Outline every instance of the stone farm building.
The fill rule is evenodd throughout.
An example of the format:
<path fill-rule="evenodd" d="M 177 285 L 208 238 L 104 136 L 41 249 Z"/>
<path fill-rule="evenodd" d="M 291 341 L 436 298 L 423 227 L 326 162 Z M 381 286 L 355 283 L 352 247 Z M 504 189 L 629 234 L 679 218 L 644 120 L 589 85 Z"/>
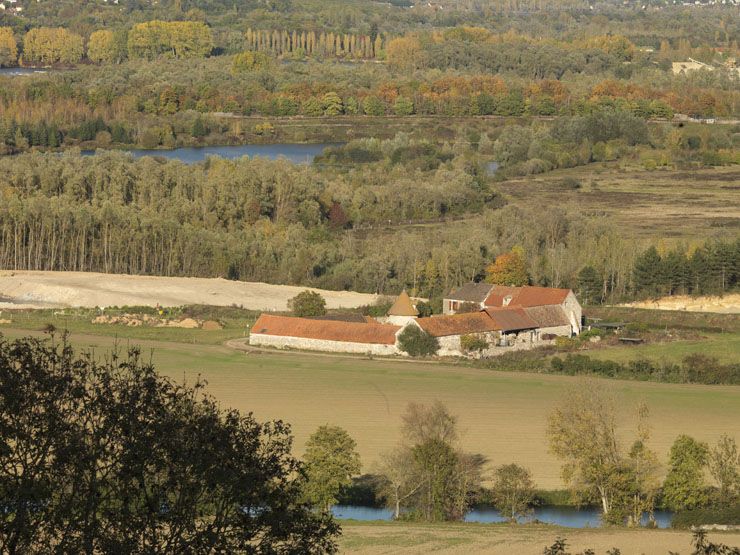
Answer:
<path fill-rule="evenodd" d="M 487 284 L 470 283 L 452 292 L 443 300 L 444 314 L 421 318 L 411 299 L 405 291 L 400 294 L 385 316 L 377 319 L 356 315 L 336 315 L 317 318 L 301 318 L 263 313 L 252 327 L 249 340 L 250 345 L 318 351 L 386 355 L 404 355 L 399 347 L 398 336 L 408 326 L 417 326 L 439 341 L 438 356 L 469 356 L 463 347 L 464 337 L 471 336 L 484 340 L 488 346 L 479 356 L 493 356 L 514 350 L 527 349 L 550 343 L 558 336 L 570 337 L 580 333 L 581 307 L 571 290 L 539 287 L 506 287 Z"/>

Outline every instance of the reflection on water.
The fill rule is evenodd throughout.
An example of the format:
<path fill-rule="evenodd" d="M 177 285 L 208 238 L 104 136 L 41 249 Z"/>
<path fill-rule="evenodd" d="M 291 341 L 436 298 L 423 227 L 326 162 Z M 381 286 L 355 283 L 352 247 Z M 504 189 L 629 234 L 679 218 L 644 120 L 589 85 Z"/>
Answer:
<path fill-rule="evenodd" d="M 601 525 L 599 509 L 595 508 L 551 507 L 537 507 L 531 516 L 524 520 L 525 523 L 535 521 L 573 528 L 595 528 Z M 332 512 L 336 518 L 370 521 L 375 520 L 390 520 L 393 513 L 390 509 L 359 506 L 338 505 L 332 508 Z M 507 522 L 496 509 L 476 509 L 469 512 L 465 517 L 466 522 L 488 523 Z M 659 528 L 669 528 L 672 514 L 667 511 L 656 511 L 655 516 Z M 647 524 L 647 514 L 643 520 L 643 524 Z"/>
<path fill-rule="evenodd" d="M 295 163 L 308 164 L 327 147 L 338 145 L 334 143 L 296 144 L 284 143 L 286 144 L 258 144 L 227 146 L 183 147 L 169 150 L 149 149 L 133 149 L 124 151 L 130 153 L 136 158 L 147 156 L 155 156 L 178 160 L 189 164 L 203 161 L 209 156 L 216 156 L 228 159 L 235 159 L 243 156 L 267 158 L 273 160 L 283 158 Z M 82 155 L 94 155 L 97 151 L 88 150 L 82 151 Z"/>

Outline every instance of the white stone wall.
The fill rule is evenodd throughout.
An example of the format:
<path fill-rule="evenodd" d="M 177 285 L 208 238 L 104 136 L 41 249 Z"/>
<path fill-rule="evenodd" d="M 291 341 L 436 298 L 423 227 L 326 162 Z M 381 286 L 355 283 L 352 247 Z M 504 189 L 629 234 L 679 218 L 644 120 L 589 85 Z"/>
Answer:
<path fill-rule="evenodd" d="M 405 316 L 391 315 L 384 318 L 383 323 L 399 326 L 405 326 L 411 322 L 415 321 L 417 317 L 411 316 Z"/>
<path fill-rule="evenodd" d="M 539 337 L 541 339 L 543 335 L 548 334 L 559 336 L 570 337 L 572 334 L 572 325 L 564 325 L 562 326 L 544 327 L 538 329 Z"/>
<path fill-rule="evenodd" d="M 392 355 L 401 354 L 395 345 L 342 342 L 338 341 L 291 337 L 278 336 L 263 334 L 251 334 L 249 338 L 249 344 L 255 346 L 267 346 L 279 348 L 287 348 L 316 351 L 380 355 Z"/>
<path fill-rule="evenodd" d="M 573 335 L 579 335 L 581 330 L 582 314 L 582 308 L 573 292 L 571 291 L 566 298 L 562 306 L 571 323 Z"/>

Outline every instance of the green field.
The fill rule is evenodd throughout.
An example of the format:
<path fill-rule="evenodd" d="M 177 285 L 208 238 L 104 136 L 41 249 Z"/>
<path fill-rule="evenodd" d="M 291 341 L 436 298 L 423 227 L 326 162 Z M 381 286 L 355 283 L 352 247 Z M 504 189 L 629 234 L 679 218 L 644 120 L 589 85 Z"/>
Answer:
<path fill-rule="evenodd" d="M 686 356 L 697 353 L 712 357 L 716 357 L 720 362 L 727 363 L 737 362 L 740 355 L 740 332 L 722 334 L 714 333 L 703 334 L 700 338 L 695 339 L 637 345 L 628 345 L 610 346 L 606 348 L 589 350 L 585 354 L 593 358 L 604 360 L 611 360 L 623 363 L 631 360 L 642 359 L 680 363 Z"/>
<path fill-rule="evenodd" d="M 199 374 L 209 382 L 208 390 L 225 406 L 253 412 L 260 419 L 282 419 L 292 424 L 296 439 L 297 454 L 301 455 L 305 439 L 320 425 L 329 423 L 344 426 L 357 441 L 365 470 L 370 471 L 382 452 L 391 448 L 399 439 L 400 416 L 409 401 L 429 402 L 439 398 L 459 417 L 463 445 L 466 449 L 482 453 L 495 465 L 518 461 L 531 469 L 538 487 L 552 489 L 561 488 L 558 461 L 548 454 L 545 432 L 547 414 L 560 396 L 577 382 L 578 378 L 551 375 L 497 372 L 447 363 L 432 363 L 369 359 L 301 353 L 261 352 L 238 352 L 202 337 L 203 343 L 184 343 L 168 333 L 193 330 L 162 330 L 162 341 L 140 338 L 118 338 L 74 332 L 71 336 L 72 343 L 102 353 L 117 342 L 121 348 L 132 342 L 139 344 L 147 355 L 151 352 L 158 370 L 175 379 L 193 381 Z M 713 442 L 724 432 L 737 434 L 740 417 L 740 387 L 665 384 L 608 380 L 603 382 L 613 390 L 625 415 L 620 429 L 625 433 L 635 425 L 631 415 L 637 403 L 644 400 L 650 406 L 654 427 L 652 445 L 664 460 L 671 443 L 679 433 L 685 433 Z M 1 331 L 9 337 L 17 337 L 30 332 L 6 327 Z M 157 331 L 133 328 L 132 333 Z M 232 334 L 239 336 L 244 332 L 234 329 Z M 206 335 L 222 332 L 199 332 Z"/>

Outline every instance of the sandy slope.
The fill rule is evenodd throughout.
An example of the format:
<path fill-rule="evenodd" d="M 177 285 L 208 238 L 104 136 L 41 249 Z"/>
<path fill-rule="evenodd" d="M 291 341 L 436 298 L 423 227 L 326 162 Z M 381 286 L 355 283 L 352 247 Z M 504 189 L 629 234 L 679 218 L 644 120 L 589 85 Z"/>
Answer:
<path fill-rule="evenodd" d="M 256 310 L 286 310 L 288 299 L 307 288 L 301 287 L 230 281 L 219 278 L 182 278 L 73 272 L 0 271 L 0 308 L 75 307 L 93 307 L 146 305 L 177 306 L 188 304 L 205 304 L 223 306 L 234 305 Z M 372 303 L 377 299 L 375 295 L 350 292 L 317 290 L 325 297 L 328 308 L 354 307 Z"/>
<path fill-rule="evenodd" d="M 680 296 L 666 297 L 652 301 L 637 302 L 624 305 L 638 308 L 643 308 L 665 310 L 681 310 L 693 312 L 709 312 L 731 314 L 740 313 L 740 294 L 729 294 L 722 297 L 700 297 Z"/>

